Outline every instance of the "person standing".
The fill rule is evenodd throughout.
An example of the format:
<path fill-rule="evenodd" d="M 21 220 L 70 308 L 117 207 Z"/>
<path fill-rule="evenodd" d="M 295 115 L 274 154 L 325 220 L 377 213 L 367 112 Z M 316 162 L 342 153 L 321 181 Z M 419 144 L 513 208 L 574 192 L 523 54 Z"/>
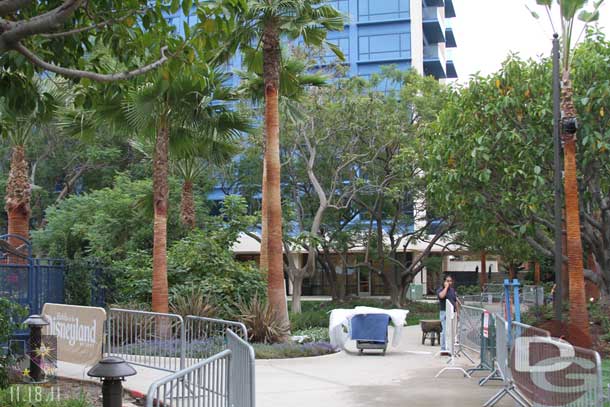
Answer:
<path fill-rule="evenodd" d="M 453 278 L 449 275 L 445 275 L 443 282 L 443 286 L 437 290 L 437 295 L 439 302 L 439 319 L 441 320 L 441 324 L 442 328 L 440 341 L 441 343 L 441 355 L 448 355 L 449 351 L 447 350 L 445 341 L 446 323 L 446 302 L 448 299 L 455 309 L 457 302 L 457 294 L 453 286 Z"/>

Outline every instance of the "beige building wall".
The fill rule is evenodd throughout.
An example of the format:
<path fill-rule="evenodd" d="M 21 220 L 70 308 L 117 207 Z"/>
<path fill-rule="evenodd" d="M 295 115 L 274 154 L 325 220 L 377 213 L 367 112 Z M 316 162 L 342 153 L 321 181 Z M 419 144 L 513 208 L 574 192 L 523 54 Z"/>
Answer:
<path fill-rule="evenodd" d="M 422 0 L 410 0 L 411 31 L 411 49 L 412 67 L 419 73 L 423 75 L 424 72 L 423 67 L 423 25 Z"/>

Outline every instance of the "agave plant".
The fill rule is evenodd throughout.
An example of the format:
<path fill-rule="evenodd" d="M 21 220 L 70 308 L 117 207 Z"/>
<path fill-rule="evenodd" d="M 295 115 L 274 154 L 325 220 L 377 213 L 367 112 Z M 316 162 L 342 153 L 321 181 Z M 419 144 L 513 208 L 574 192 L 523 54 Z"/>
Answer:
<path fill-rule="evenodd" d="M 268 302 L 255 296 L 248 302 L 240 301 L 237 305 L 240 314 L 239 318 L 246 326 L 248 331 L 249 339 L 252 342 L 269 344 L 283 342 L 289 337 L 290 331 L 290 327 L 283 318 Z"/>

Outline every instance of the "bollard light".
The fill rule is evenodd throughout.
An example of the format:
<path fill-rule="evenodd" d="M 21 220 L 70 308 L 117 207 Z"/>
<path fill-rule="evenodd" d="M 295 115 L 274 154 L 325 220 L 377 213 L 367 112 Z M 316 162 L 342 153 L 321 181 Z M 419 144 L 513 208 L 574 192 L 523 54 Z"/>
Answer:
<path fill-rule="evenodd" d="M 133 367 L 122 359 L 117 357 L 106 357 L 99 362 L 86 373 L 92 377 L 97 377 L 102 379 L 102 387 L 103 407 L 122 407 L 123 390 L 122 383 L 125 377 L 132 376 L 137 373 Z"/>
<path fill-rule="evenodd" d="M 42 342 L 42 328 L 50 323 L 43 317 L 39 315 L 30 315 L 24 322 L 24 324 L 28 325 L 30 331 L 29 340 L 29 356 L 30 360 L 29 375 L 32 383 L 42 383 L 45 379 L 45 374 L 42 367 L 43 361 L 43 356 L 40 351 L 39 352 Z"/>

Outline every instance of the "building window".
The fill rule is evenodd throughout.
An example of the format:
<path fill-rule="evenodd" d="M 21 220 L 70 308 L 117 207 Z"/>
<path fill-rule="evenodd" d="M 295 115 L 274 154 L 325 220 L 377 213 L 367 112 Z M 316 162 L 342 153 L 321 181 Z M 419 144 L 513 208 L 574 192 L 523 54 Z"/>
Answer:
<path fill-rule="evenodd" d="M 387 34 L 361 36 L 359 39 L 359 60 L 363 61 L 376 60 L 395 59 L 410 58 L 411 54 L 410 45 L 410 32 L 401 32 L 403 33 Z"/>
<path fill-rule="evenodd" d="M 338 46 L 343 53 L 345 58 L 345 62 L 349 60 L 349 38 L 338 38 L 334 39 L 328 39 L 327 41 L 332 44 Z M 322 63 L 328 63 L 337 62 L 338 60 L 337 56 L 334 53 L 329 47 L 325 47 L 323 52 L 325 53 L 321 56 Z"/>
<path fill-rule="evenodd" d="M 359 21 L 374 21 L 381 20 L 404 19 L 410 17 L 409 8 L 409 0 L 358 0 L 358 17 Z"/>
<path fill-rule="evenodd" d="M 349 0 L 329 0 L 328 3 L 343 14 L 347 15 L 349 12 Z"/>

